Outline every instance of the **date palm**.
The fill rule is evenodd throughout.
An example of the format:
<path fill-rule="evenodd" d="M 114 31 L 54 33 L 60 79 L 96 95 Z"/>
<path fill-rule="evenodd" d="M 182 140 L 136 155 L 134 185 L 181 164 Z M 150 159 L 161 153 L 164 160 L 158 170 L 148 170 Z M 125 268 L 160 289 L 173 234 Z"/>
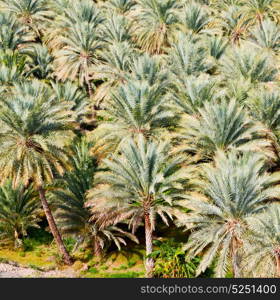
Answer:
<path fill-rule="evenodd" d="M 91 70 L 94 65 L 97 64 L 98 58 L 98 51 L 103 46 L 99 36 L 96 32 L 95 28 L 95 24 L 85 23 L 73 25 L 68 31 L 66 36 L 59 37 L 62 47 L 54 52 L 55 59 L 54 64 L 56 69 L 55 73 L 58 79 L 64 80 L 68 79 L 74 81 L 77 77 L 80 85 L 86 84 L 88 89 L 89 96 L 92 97 L 93 93 L 92 87 L 90 82 Z"/>
<path fill-rule="evenodd" d="M 0 0 L 0 7 L 6 12 L 8 12 L 15 16 L 16 19 L 23 24 L 29 27 L 36 35 L 41 36 L 41 32 L 44 28 L 44 24 L 48 23 L 52 17 L 52 11 L 49 9 L 48 4 L 49 0 Z"/>
<path fill-rule="evenodd" d="M 14 187 L 22 181 L 26 186 L 32 180 L 39 194 L 46 217 L 51 231 L 57 244 L 59 251 L 64 257 L 65 263 L 70 264 L 71 259 L 64 245 L 51 211 L 45 195 L 45 184 L 53 180 L 55 172 L 62 174 L 67 166 L 67 157 L 64 150 L 64 147 L 72 136 L 70 130 L 74 121 L 72 109 L 73 103 L 64 101 L 57 102 L 55 97 L 50 94 L 48 88 L 35 81 L 33 82 L 16 85 L 14 91 L 9 97 L 1 97 L 1 111 L 0 115 L 1 129 L 0 137 L 2 146 L 0 152 L 0 164 L 2 172 L 2 180 L 8 177 L 12 178 Z"/>
<path fill-rule="evenodd" d="M 106 110 L 101 113 L 103 120 L 95 131 L 93 131 L 92 136 L 95 142 L 94 149 L 98 153 L 104 155 L 111 151 L 116 151 L 121 145 L 125 145 L 130 138 L 136 137 L 140 134 L 148 137 L 154 137 L 159 138 L 160 135 L 164 135 L 164 133 L 173 121 L 174 117 L 174 113 L 169 109 L 166 97 L 162 92 L 164 88 L 160 85 L 150 86 L 148 82 L 132 80 L 121 86 L 112 95 Z"/>
<path fill-rule="evenodd" d="M 181 119 L 181 131 L 179 131 L 179 136 L 182 140 L 182 145 L 178 148 L 187 152 L 197 154 L 198 158 L 211 158 L 219 150 L 228 151 L 232 149 L 236 149 L 242 152 L 247 151 L 264 152 L 268 157 L 273 155 L 271 148 L 271 144 L 270 140 L 266 139 L 267 128 L 250 118 L 247 112 L 233 100 L 229 102 L 222 100 L 221 103 L 205 103 L 204 108 L 198 110 L 200 114 L 191 116 L 187 115 Z"/>
<path fill-rule="evenodd" d="M 23 184 L 19 184 L 18 187 L 13 187 L 12 182 L 9 178 L 7 181 L 3 183 L 0 187 L 0 243 L 7 244 L 13 243 L 15 248 L 22 246 L 22 238 L 27 237 L 27 230 L 32 227 L 39 227 L 38 223 L 40 220 L 40 216 L 39 218 L 41 212 L 40 203 L 38 200 L 38 193 L 34 190 L 32 185 L 27 186 L 26 188 Z"/>
<path fill-rule="evenodd" d="M 138 242 L 135 236 L 119 228 L 113 224 L 102 227 L 96 221 L 97 217 L 91 213 L 88 207 L 85 207 L 86 197 L 86 192 L 93 187 L 93 179 L 96 172 L 96 165 L 94 159 L 88 154 L 91 146 L 83 137 L 80 141 L 76 141 L 71 147 L 71 156 L 70 161 L 73 168 L 70 172 L 66 172 L 62 178 L 57 181 L 56 186 L 51 193 L 50 197 L 56 207 L 55 215 L 58 221 L 58 226 L 65 235 L 73 236 L 76 240 L 75 250 L 81 246 L 85 246 L 93 248 L 95 256 L 100 256 L 102 250 L 112 242 L 120 249 L 121 244 L 126 244 L 124 237 L 128 237 L 136 242 Z"/>
<path fill-rule="evenodd" d="M 222 65 L 221 70 L 227 78 L 232 79 L 241 78 L 245 81 L 249 80 L 248 81 L 253 84 L 265 82 L 275 81 L 278 75 L 278 71 L 276 67 L 272 63 L 271 57 L 267 53 L 263 53 L 263 51 L 250 48 L 244 46 L 240 48 L 234 48 L 225 55 L 222 60 Z"/>
<path fill-rule="evenodd" d="M 187 4 L 184 8 L 183 12 L 180 12 L 179 16 L 180 22 L 179 28 L 180 28 L 182 32 L 184 32 L 194 34 L 198 34 L 209 33 L 211 32 L 210 27 L 212 21 L 213 21 L 208 12 L 203 6 L 195 2 L 191 1 L 191 2 Z"/>
<path fill-rule="evenodd" d="M 205 76 L 195 77 L 186 77 L 181 81 L 173 81 L 175 91 L 171 90 L 172 98 L 176 105 L 175 110 L 189 114 L 194 114 L 198 113 L 198 109 L 203 107 L 206 102 L 215 103 L 216 101 L 222 93 L 222 91 L 218 91 L 218 85 L 216 80 L 210 78 Z"/>
<path fill-rule="evenodd" d="M 244 241 L 249 222 L 248 221 L 249 217 L 254 216 L 264 208 L 268 200 L 272 200 L 279 197 L 279 185 L 274 185 L 279 182 L 279 173 L 272 174 L 265 172 L 263 156 L 247 152 L 241 156 L 233 151 L 226 155 L 220 151 L 215 158 L 213 165 L 208 165 L 203 168 L 203 177 L 200 181 L 199 188 L 201 194 L 197 193 L 190 195 L 183 205 L 192 211 L 187 214 L 182 214 L 178 219 L 178 224 L 186 226 L 186 229 L 192 231 L 188 242 L 183 249 L 188 250 L 188 259 L 200 254 L 202 258 L 199 266 L 197 270 L 197 275 L 205 271 L 215 260 L 215 275 L 218 277 L 224 277 L 228 271 L 232 271 L 234 277 L 238 277 L 242 276 L 240 268 Z"/>
<path fill-rule="evenodd" d="M 109 0 L 104 3 L 104 7 L 110 11 L 110 12 L 113 11 L 121 15 L 127 15 L 132 9 L 135 6 L 136 2 L 135 0 Z"/>
<path fill-rule="evenodd" d="M 139 46 L 145 51 L 152 54 L 156 54 L 163 53 L 165 47 L 169 46 L 172 41 L 175 37 L 175 32 L 177 20 L 176 13 L 176 9 L 179 5 L 176 0 L 139 0 L 133 11 L 131 12 L 131 16 L 135 19 L 133 28 L 133 32 L 136 40 Z"/>
<path fill-rule="evenodd" d="M 153 239 L 152 234 L 155 229 L 156 223 L 156 215 L 159 215 L 167 225 L 167 217 L 171 217 L 175 210 L 173 204 L 184 195 L 184 170 L 179 168 L 182 161 L 182 157 L 172 156 L 166 143 L 157 144 L 153 142 L 149 142 L 144 140 L 143 136 L 139 136 L 136 143 L 131 139 L 121 150 L 121 155 L 115 154 L 103 161 L 106 171 L 101 172 L 96 175 L 95 186 L 88 194 L 88 203 L 92 208 L 93 213 L 99 213 L 99 222 L 106 224 L 107 220 L 115 217 L 116 221 L 125 219 L 129 220 L 129 225 L 134 233 L 138 227 L 143 221 L 145 228 L 146 250 L 146 277 L 152 277 L 154 264 L 153 259 L 149 256 L 152 252 L 152 243 Z"/>
<path fill-rule="evenodd" d="M 254 277 L 280 277 L 280 233 L 279 229 L 280 219 L 280 211 L 279 204 L 275 203 L 270 205 L 263 213 L 248 218 L 249 229 L 244 243 L 245 253 L 243 268 L 245 274 Z"/>
<path fill-rule="evenodd" d="M 29 46 L 24 48 L 20 53 L 24 54 L 29 58 L 28 63 L 29 67 L 28 76 L 33 75 L 37 78 L 40 79 L 47 79 L 51 77 L 52 75 L 53 69 L 52 64 L 53 60 L 53 57 L 46 46 L 38 44 L 33 44 Z"/>
<path fill-rule="evenodd" d="M 28 42 L 32 41 L 32 36 L 30 36 L 30 34 L 26 32 L 26 28 L 22 25 L 10 14 L 8 14 L 0 13 L 0 48 L 4 50 L 11 50 L 15 51 L 16 50 L 20 47 Z"/>
<path fill-rule="evenodd" d="M 271 50 L 275 53 L 279 53 L 278 52 L 280 48 L 280 27 L 276 23 L 269 20 L 264 20 L 261 24 L 255 25 L 255 26 L 251 31 L 251 36 L 252 34 L 251 40 L 254 44 L 261 48 L 265 50 Z"/>
<path fill-rule="evenodd" d="M 207 50 L 204 45 L 200 42 L 196 40 L 192 40 L 188 35 L 180 34 L 177 43 L 173 44 L 169 51 L 168 59 L 170 63 L 170 68 L 173 74 L 180 80 L 184 80 L 186 76 L 191 76 L 189 75 L 197 76 L 209 70 L 210 66 L 207 60 Z"/>
<path fill-rule="evenodd" d="M 116 42 L 108 46 L 108 48 L 100 53 L 100 58 L 94 68 L 94 71 L 92 77 L 95 80 L 102 80 L 103 82 L 99 84 L 95 91 L 93 96 L 96 107 L 100 107 L 103 100 L 106 104 L 111 95 L 112 91 L 117 88 L 120 84 L 124 83 L 130 75 L 131 66 L 133 62 L 134 50 L 128 42 L 124 41 L 122 42 Z"/>
<path fill-rule="evenodd" d="M 274 0 L 247 0 L 249 1 L 244 1 L 245 7 L 247 10 L 248 17 L 253 17 L 258 23 L 262 23 L 265 15 L 273 15 L 273 4 L 277 2 Z"/>

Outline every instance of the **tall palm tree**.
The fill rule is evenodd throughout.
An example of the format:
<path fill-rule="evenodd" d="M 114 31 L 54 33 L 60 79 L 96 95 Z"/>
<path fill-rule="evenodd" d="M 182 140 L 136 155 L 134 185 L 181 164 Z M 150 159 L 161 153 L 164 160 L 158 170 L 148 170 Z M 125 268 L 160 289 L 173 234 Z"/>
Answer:
<path fill-rule="evenodd" d="M 105 102 L 105 106 L 110 97 L 112 92 L 121 84 L 125 82 L 130 75 L 131 66 L 133 62 L 134 50 L 128 42 L 125 41 L 121 42 L 116 42 L 108 46 L 108 48 L 100 53 L 100 58 L 93 70 L 92 78 L 95 80 L 102 80 L 103 82 L 99 84 L 94 93 L 94 102 L 96 107 L 100 107 L 101 103 Z"/>
<path fill-rule="evenodd" d="M 27 230 L 32 227 L 39 227 L 38 223 L 40 220 L 40 214 L 41 212 L 40 203 L 38 200 L 38 195 L 31 184 L 27 188 L 23 184 L 19 184 L 17 188 L 12 186 L 12 182 L 9 178 L 5 183 L 0 186 L 0 227 L 1 231 L 0 236 L 0 243 L 9 244 L 13 242 L 15 248 L 22 246 L 22 238 L 27 235 Z"/>
<path fill-rule="evenodd" d="M 172 41 L 175 37 L 176 25 L 177 23 L 176 10 L 178 6 L 178 1 L 174 0 L 139 0 L 134 8 L 131 13 L 131 16 L 135 18 L 133 29 L 134 36 L 139 46 L 145 51 L 152 54 L 156 54 L 163 53 L 165 47 L 169 46 Z"/>
<path fill-rule="evenodd" d="M 108 1 L 107 1 L 103 4 L 106 9 L 111 12 L 112 11 L 113 11 L 121 15 L 126 15 L 129 13 L 136 3 L 136 1 L 134 0 L 110 0 Z"/>
<path fill-rule="evenodd" d="M 238 105 L 234 99 L 229 102 L 224 100 L 220 103 L 205 103 L 204 108 L 198 110 L 200 115 L 187 115 L 182 118 L 180 126 L 181 128 L 178 137 L 183 141 L 179 149 L 192 153 L 197 154 L 198 158 L 210 159 L 218 150 L 228 151 L 232 149 L 236 149 L 242 152 L 247 151 L 264 152 L 269 157 L 274 156 L 271 150 L 271 141 L 266 139 L 267 128 L 260 123 L 253 120 L 249 117 L 247 112 Z"/>
<path fill-rule="evenodd" d="M 95 182 L 96 186 L 88 193 L 88 205 L 92 206 L 92 213 L 99 213 L 99 222 L 106 224 L 107 220 L 115 217 L 117 221 L 127 219 L 129 220 L 129 225 L 134 233 L 138 227 L 143 221 L 145 228 L 146 252 L 146 277 L 152 277 L 154 263 L 153 259 L 149 256 L 152 252 L 153 233 L 156 225 L 156 215 L 159 215 L 167 225 L 167 216 L 171 217 L 175 210 L 172 206 L 179 199 L 184 196 L 184 173 L 187 171 L 179 168 L 183 160 L 182 157 L 172 156 L 166 143 L 157 144 L 153 142 L 148 142 L 144 140 L 143 136 L 139 136 L 137 143 L 131 140 L 121 150 L 121 155 L 117 154 L 113 155 L 108 159 L 104 159 L 104 166 L 107 170 L 97 174 Z"/>
<path fill-rule="evenodd" d="M 243 268 L 246 275 L 257 277 L 280 277 L 280 233 L 279 229 L 280 219 L 280 211 L 279 204 L 274 203 L 269 205 L 269 207 L 262 213 L 248 218 L 249 229 L 244 243 L 245 253 Z"/>
<path fill-rule="evenodd" d="M 65 101 L 57 102 L 55 97 L 50 94 L 48 88 L 35 81 L 31 83 L 17 84 L 12 94 L 8 97 L 1 97 L 1 111 L 0 115 L 1 129 L 0 137 L 2 146 L 0 152 L 0 164 L 2 171 L 2 179 L 12 177 L 14 187 L 21 181 L 26 185 L 32 180 L 39 193 L 43 208 L 49 224 L 50 229 L 57 244 L 59 250 L 64 257 L 65 263 L 70 264 L 71 259 L 64 245 L 51 211 L 45 195 L 45 184 L 51 182 L 55 176 L 55 172 L 62 174 L 67 166 L 67 157 L 64 148 L 72 135 L 70 130 L 74 121 L 72 108 L 74 104 L 69 101 Z"/>
<path fill-rule="evenodd" d="M 196 192 L 181 204 L 192 211 L 178 217 L 178 224 L 186 226 L 186 229 L 192 231 L 188 242 L 183 249 L 188 250 L 188 257 L 191 258 L 199 254 L 203 256 L 197 271 L 197 275 L 205 271 L 215 260 L 215 275 L 218 277 L 224 277 L 228 271 L 232 270 L 234 278 L 242 276 L 240 268 L 240 263 L 243 245 L 245 237 L 244 235 L 248 227 L 248 218 L 254 215 L 263 209 L 266 205 L 266 201 L 275 199 L 279 197 L 279 185 L 274 185 L 279 182 L 280 177 L 278 173 L 270 174 L 265 171 L 263 156 L 259 154 L 247 153 L 240 155 L 233 151 L 226 155 L 220 151 L 215 158 L 213 165 L 206 165 L 203 169 L 203 173 L 199 183 L 200 194 Z"/>

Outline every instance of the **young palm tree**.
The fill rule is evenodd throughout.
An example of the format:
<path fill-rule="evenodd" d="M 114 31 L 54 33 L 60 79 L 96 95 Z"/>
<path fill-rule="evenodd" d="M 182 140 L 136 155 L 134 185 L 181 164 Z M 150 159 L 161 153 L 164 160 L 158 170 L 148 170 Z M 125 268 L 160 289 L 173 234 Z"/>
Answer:
<path fill-rule="evenodd" d="M 203 179 L 200 180 L 200 188 L 201 194 L 197 193 L 192 194 L 181 204 L 192 211 L 179 217 L 178 224 L 186 226 L 186 229 L 192 231 L 188 242 L 183 249 L 188 250 L 188 257 L 191 258 L 201 254 L 202 258 L 196 274 L 198 275 L 215 262 L 215 275 L 218 277 L 224 277 L 228 271 L 232 271 L 234 277 L 241 277 L 240 263 L 244 239 L 244 235 L 248 227 L 248 218 L 254 215 L 263 209 L 266 205 L 266 201 L 274 199 L 279 197 L 279 186 L 275 186 L 279 181 L 280 177 L 279 173 L 271 174 L 265 172 L 263 156 L 247 152 L 242 155 L 232 152 L 227 155 L 220 151 L 215 158 L 213 165 L 208 165 L 203 168 Z"/>
<path fill-rule="evenodd" d="M 241 40 L 245 38 L 246 36 L 250 21 L 240 6 L 234 5 L 229 5 L 226 9 L 222 11 L 221 18 L 221 27 L 225 29 L 226 32 L 229 37 L 229 40 L 234 44 L 240 44 Z"/>
<path fill-rule="evenodd" d="M 165 47 L 169 46 L 172 41 L 175 37 L 175 31 L 177 22 L 176 11 L 178 5 L 178 1 L 174 0 L 139 0 L 133 11 L 131 12 L 131 16 L 135 18 L 135 20 L 132 31 L 134 35 L 139 46 L 145 51 L 152 54 L 156 54 L 163 53 Z"/>
<path fill-rule="evenodd" d="M 199 115 L 190 116 L 188 115 L 182 118 L 181 125 L 181 130 L 178 135 L 182 140 L 182 144 L 178 149 L 197 154 L 198 158 L 211 158 L 218 150 L 228 151 L 232 149 L 236 149 L 242 152 L 245 151 L 263 152 L 268 156 L 274 156 L 270 148 L 272 143 L 266 139 L 266 135 L 267 129 L 260 123 L 256 122 L 249 117 L 246 111 L 233 100 L 229 102 L 224 100 L 220 103 L 205 103 L 203 109 L 198 109 Z"/>
<path fill-rule="evenodd" d="M 184 193 L 184 189 L 183 184 L 185 179 L 184 173 L 187 171 L 179 168 L 183 160 L 182 157 L 172 156 L 166 143 L 157 144 L 153 142 L 148 142 L 144 140 L 143 136 L 139 136 L 137 143 L 131 140 L 121 149 L 121 155 L 115 154 L 109 159 L 104 159 L 104 166 L 107 170 L 96 175 L 96 187 L 89 191 L 88 197 L 89 201 L 88 205 L 92 206 L 92 213 L 99 213 L 99 223 L 106 225 L 107 219 L 116 218 L 116 222 L 120 220 L 129 219 L 129 225 L 134 233 L 139 225 L 144 221 L 146 245 L 146 277 L 152 277 L 154 264 L 153 259 L 149 256 L 152 252 L 153 233 L 156 223 L 156 215 L 159 215 L 167 225 L 167 216 L 171 217 L 175 210 L 172 206 L 179 199 L 183 197 Z"/>
<path fill-rule="evenodd" d="M 126 15 L 129 13 L 136 3 L 136 1 L 134 0 L 109 0 L 104 3 L 104 7 L 110 12 L 113 11 L 121 15 Z"/>
<path fill-rule="evenodd" d="M 59 250 L 64 257 L 65 263 L 70 264 L 71 259 L 64 245 L 60 234 L 58 230 L 45 195 L 45 184 L 53 180 L 55 172 L 62 174 L 67 165 L 67 158 L 64 148 L 72 134 L 70 130 L 74 121 L 72 108 L 74 104 L 69 101 L 65 101 L 57 102 L 56 98 L 51 95 L 46 87 L 36 81 L 15 86 L 13 93 L 8 97 L 1 97 L 1 110 L 0 115 L 1 129 L 0 140 L 1 138 L 0 160 L 0 164 L 2 172 L 2 180 L 8 177 L 12 178 L 14 187 L 22 181 L 26 186 L 32 180 L 39 193 L 43 208 L 49 224 L 50 229 L 57 244 Z"/>
<path fill-rule="evenodd" d="M 263 213 L 250 217 L 247 221 L 249 225 L 248 235 L 244 244 L 245 252 L 244 265 L 243 263 L 244 273 L 247 275 L 255 277 L 280 277 L 280 233 L 279 229 L 280 219 L 280 211 L 279 204 L 274 203 L 269 205 L 269 207 Z"/>
<path fill-rule="evenodd" d="M 16 248 L 22 245 L 22 238 L 27 235 L 27 229 L 33 227 L 39 227 L 38 223 L 40 220 L 40 216 L 39 218 L 41 212 L 40 203 L 38 200 L 38 195 L 31 184 L 27 188 L 23 184 L 19 184 L 18 187 L 12 187 L 12 180 L 8 180 L 0 186 L 0 243 L 8 244 L 13 243 L 15 248 Z"/>

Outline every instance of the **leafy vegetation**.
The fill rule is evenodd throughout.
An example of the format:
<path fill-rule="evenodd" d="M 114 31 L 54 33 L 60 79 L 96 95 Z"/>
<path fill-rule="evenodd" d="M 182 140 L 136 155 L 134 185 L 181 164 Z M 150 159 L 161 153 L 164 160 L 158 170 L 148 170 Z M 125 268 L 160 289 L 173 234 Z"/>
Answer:
<path fill-rule="evenodd" d="M 83 277 L 248 277 L 280 277 L 279 205 L 280 131 L 280 17 L 279 0 L 200 1 L 196 0 L 0 0 L 0 259 L 11 259 L 38 268 L 55 264 L 72 266 Z"/>

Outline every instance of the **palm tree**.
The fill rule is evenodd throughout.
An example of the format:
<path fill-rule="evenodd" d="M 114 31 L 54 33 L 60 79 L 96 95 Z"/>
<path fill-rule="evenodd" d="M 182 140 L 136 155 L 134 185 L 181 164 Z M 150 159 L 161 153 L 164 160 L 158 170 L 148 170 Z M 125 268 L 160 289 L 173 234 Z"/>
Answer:
<path fill-rule="evenodd" d="M 99 36 L 95 30 L 96 24 L 86 23 L 74 24 L 68 31 L 66 36 L 60 36 L 59 39 L 61 41 L 62 47 L 54 52 L 55 59 L 54 64 L 56 68 L 55 73 L 58 79 L 65 80 L 74 80 L 78 77 L 80 85 L 86 84 L 88 89 L 89 96 L 92 97 L 93 93 L 92 87 L 90 81 L 91 77 L 92 67 L 98 63 L 98 50 L 102 48 L 102 43 Z"/>
<path fill-rule="evenodd" d="M 181 127 L 178 136 L 182 141 L 182 143 L 179 149 L 191 153 L 197 154 L 198 158 L 211 159 L 218 150 L 228 151 L 232 149 L 236 149 L 241 152 L 246 151 L 263 152 L 269 157 L 274 156 L 271 150 L 271 141 L 266 139 L 267 128 L 253 120 L 248 115 L 248 113 L 233 100 L 229 102 L 222 100 L 221 103 L 205 103 L 203 109 L 198 109 L 200 115 L 187 115 L 182 118 L 180 126 Z"/>
<path fill-rule="evenodd" d="M 265 15 L 273 15 L 273 3 L 277 1 L 273 0 L 247 0 L 249 1 L 244 1 L 245 6 L 247 9 L 247 11 L 248 17 L 252 17 L 258 21 L 260 23 L 262 23 Z"/>
<path fill-rule="evenodd" d="M 108 1 L 107 1 L 103 4 L 106 9 L 108 9 L 109 12 L 113 11 L 121 15 L 126 15 L 129 13 L 136 3 L 136 1 L 134 0 L 110 0 Z"/>
<path fill-rule="evenodd" d="M 0 152 L 0 164 L 2 171 L 2 180 L 8 177 L 12 178 L 14 187 L 22 181 L 25 186 L 32 181 L 38 191 L 49 226 L 57 244 L 59 250 L 64 257 L 65 263 L 70 264 L 71 259 L 64 245 L 60 234 L 58 230 L 45 195 L 45 184 L 52 181 L 56 172 L 61 175 L 67 166 L 67 157 L 64 148 L 72 134 L 70 130 L 74 121 L 72 108 L 74 104 L 69 101 L 65 101 L 57 102 L 56 98 L 51 95 L 46 87 L 35 81 L 31 83 L 17 84 L 13 92 L 9 97 L 1 97 L 1 106 L 0 121 L 2 125 L 0 137 L 2 146 Z"/>
<path fill-rule="evenodd" d="M 184 32 L 194 34 L 212 33 L 214 32 L 210 30 L 211 21 L 212 23 L 213 21 L 208 12 L 203 6 L 195 2 L 191 1 L 191 2 L 187 4 L 184 8 L 183 12 L 180 12 L 179 16 L 180 20 L 180 24 L 179 27 L 183 33 Z"/>
<path fill-rule="evenodd" d="M 177 22 L 176 11 L 178 5 L 178 1 L 174 0 L 139 0 L 134 8 L 130 14 L 135 19 L 132 31 L 139 46 L 145 51 L 152 54 L 159 54 L 164 52 L 164 48 L 170 45 L 170 44 L 175 37 L 175 31 Z"/>
<path fill-rule="evenodd" d="M 173 83 L 174 87 L 171 91 L 172 97 L 176 105 L 175 109 L 182 112 L 189 114 L 194 114 L 198 113 L 198 109 L 203 107 L 206 102 L 215 103 L 217 99 L 221 96 L 222 92 L 218 90 L 218 85 L 216 80 L 205 76 L 195 77 L 186 77 L 181 81 L 174 81 Z"/>
<path fill-rule="evenodd" d="M 227 78 L 232 79 L 241 78 L 245 81 L 247 80 L 253 84 L 272 81 L 276 80 L 278 72 L 277 68 L 272 63 L 271 57 L 267 54 L 262 51 L 252 48 L 244 47 L 239 48 L 234 48 L 229 52 L 222 59 L 222 65 L 221 70 Z"/>
<path fill-rule="evenodd" d="M 0 0 L 0 7 L 5 11 L 3 12 L 8 12 L 15 16 L 16 19 L 23 24 L 31 28 L 31 29 L 37 36 L 41 37 L 41 32 L 44 28 L 44 24 L 49 22 L 53 15 L 51 10 L 49 9 L 48 4 L 49 0 Z"/>
<path fill-rule="evenodd" d="M 178 225 L 184 225 L 191 233 L 189 240 L 183 249 L 188 251 L 188 259 L 200 254 L 203 256 L 197 270 L 197 276 L 215 262 L 215 275 L 218 277 L 224 277 L 229 270 L 232 270 L 234 277 L 241 277 L 240 263 L 244 239 L 244 235 L 248 227 L 248 218 L 256 214 L 263 209 L 266 205 L 265 201 L 271 200 L 279 197 L 279 185 L 275 186 L 279 181 L 280 178 L 278 173 L 270 174 L 265 171 L 263 155 L 248 152 L 240 155 L 233 151 L 226 154 L 220 151 L 215 158 L 213 165 L 204 165 L 202 177 L 199 182 L 199 187 L 200 193 L 195 193 L 189 196 L 187 200 L 183 201 L 182 205 L 191 210 L 189 213 L 180 215 L 178 219 Z"/>
<path fill-rule="evenodd" d="M 128 42 L 125 41 L 121 42 L 116 42 L 108 46 L 108 48 L 100 53 L 100 59 L 94 68 L 94 72 L 92 76 L 93 80 L 102 80 L 103 82 L 99 84 L 94 93 L 94 102 L 96 107 L 100 107 L 102 102 L 106 104 L 110 97 L 112 92 L 121 84 L 125 82 L 130 75 L 131 66 L 133 62 L 134 50 Z"/>
<path fill-rule="evenodd" d="M 36 78 L 41 79 L 47 79 L 51 77 L 53 72 L 52 61 L 53 63 L 53 58 L 48 49 L 46 46 L 39 44 L 33 44 L 29 46 L 24 48 L 19 52 L 29 57 L 29 70 L 27 75 L 29 75 L 33 74 Z"/>
<path fill-rule="evenodd" d="M 190 75 L 197 76 L 204 72 L 208 71 L 211 68 L 207 60 L 207 50 L 202 43 L 197 40 L 194 40 L 188 36 L 181 34 L 178 39 L 177 43 L 173 44 L 169 51 L 168 59 L 170 63 L 171 70 L 179 80 L 184 80 L 185 77 Z"/>
<path fill-rule="evenodd" d="M 279 204 L 274 203 L 269 205 L 269 207 L 262 213 L 248 218 L 249 229 L 244 244 L 245 251 L 244 266 L 244 273 L 250 276 L 257 277 L 280 277 L 280 234 L 279 230 L 280 218 L 280 211 Z"/>
<path fill-rule="evenodd" d="M 13 50 L 13 51 L 17 49 L 26 43 L 32 41 L 32 37 L 26 32 L 26 28 L 22 25 L 18 23 L 18 21 L 12 16 L 13 15 L 0 13 L 0 48 L 4 50 Z"/>
<path fill-rule="evenodd" d="M 251 31 L 251 35 L 252 35 L 251 39 L 254 44 L 263 49 L 267 50 L 271 50 L 275 52 L 276 53 L 278 53 L 280 46 L 280 26 L 275 23 L 267 19 L 268 20 L 264 20 L 261 24 L 255 25 Z"/>
<path fill-rule="evenodd" d="M 121 150 L 122 155 L 116 154 L 103 161 L 106 170 L 97 174 L 95 181 L 96 186 L 88 193 L 88 203 L 92 208 L 92 212 L 99 214 L 99 222 L 105 226 L 107 219 L 116 218 L 116 221 L 128 219 L 130 228 L 134 234 L 138 227 L 144 220 L 146 245 L 146 277 L 152 277 L 154 263 L 153 259 L 149 256 L 152 252 L 153 233 L 156 223 L 156 215 L 159 215 L 167 225 L 167 216 L 171 217 L 175 210 L 174 203 L 184 195 L 184 184 L 186 170 L 180 169 L 180 164 L 184 161 L 182 157 L 174 156 L 170 153 L 167 143 L 163 143 L 157 144 L 153 142 L 148 142 L 140 135 L 136 143 L 131 139 Z"/>
<path fill-rule="evenodd" d="M 222 11 L 221 18 L 221 26 L 226 32 L 229 37 L 229 40 L 234 44 L 240 44 L 240 41 L 246 37 L 246 36 L 250 21 L 240 6 L 234 5 L 229 5 L 226 9 Z"/>
<path fill-rule="evenodd" d="M 116 151 L 121 145 L 125 145 L 129 139 L 142 134 L 148 137 L 158 137 L 164 134 L 174 121 L 174 113 L 168 107 L 167 99 L 163 93 L 163 87 L 158 84 L 151 86 L 145 81 L 138 81 L 132 80 L 119 87 L 117 91 L 113 93 L 107 107 L 106 111 L 100 113 L 103 119 L 97 129 L 91 134 L 95 142 L 94 149 L 104 157 L 109 151 Z"/>
<path fill-rule="evenodd" d="M 15 189 L 12 185 L 12 182 L 9 178 L 4 184 L 0 186 L 0 227 L 1 231 L 0 236 L 1 243 L 9 244 L 12 242 L 14 243 L 14 247 L 16 248 L 22 245 L 22 238 L 27 235 L 27 229 L 34 227 L 39 227 L 38 223 L 40 220 L 40 216 L 39 218 L 41 212 L 40 203 L 38 200 L 38 195 L 31 184 L 27 188 L 23 184 L 19 184 Z"/>

